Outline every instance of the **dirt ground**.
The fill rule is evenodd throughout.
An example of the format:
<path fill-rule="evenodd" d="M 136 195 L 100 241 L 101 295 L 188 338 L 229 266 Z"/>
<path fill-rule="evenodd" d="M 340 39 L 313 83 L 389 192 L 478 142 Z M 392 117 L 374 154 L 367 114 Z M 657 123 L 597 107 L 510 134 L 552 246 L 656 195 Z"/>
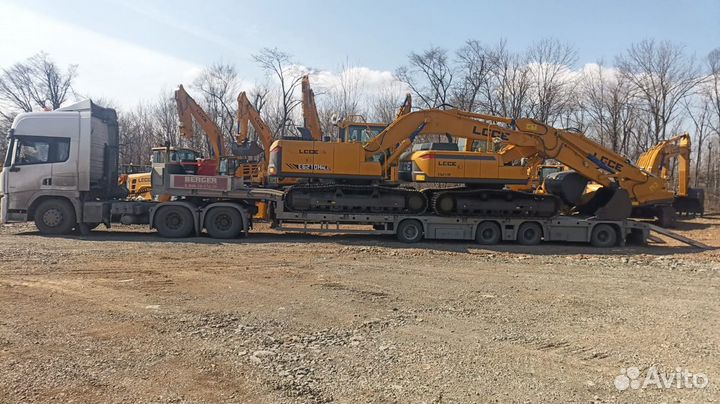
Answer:
<path fill-rule="evenodd" d="M 466 242 L 439 242 L 404 245 L 389 237 L 281 235 L 261 225 L 248 239 L 221 242 L 204 237 L 169 242 L 139 226 L 96 231 L 89 237 L 43 237 L 30 225 L 11 225 L 0 228 L 0 402 L 181 401 L 401 401 L 586 401 L 609 402 L 646 401 L 720 401 L 720 250 L 701 251 L 672 242 L 606 250 L 577 245 L 550 244 L 529 248 L 508 244 L 486 249 Z M 613 383 L 623 368 L 639 367 L 641 382 L 652 365 L 662 372 L 674 372 L 677 367 L 708 376 L 706 388 L 647 388 L 618 390 Z M 720 217 L 686 221 L 679 233 L 720 248 Z"/>

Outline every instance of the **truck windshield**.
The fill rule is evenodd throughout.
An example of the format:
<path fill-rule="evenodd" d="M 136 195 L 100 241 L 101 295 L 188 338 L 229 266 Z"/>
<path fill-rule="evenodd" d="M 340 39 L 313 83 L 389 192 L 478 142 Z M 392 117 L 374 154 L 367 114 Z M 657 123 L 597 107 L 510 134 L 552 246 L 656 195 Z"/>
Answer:
<path fill-rule="evenodd" d="M 9 141 L 8 143 L 3 166 L 6 167 L 10 167 L 12 162 L 12 153 L 16 139 L 12 137 L 12 132 L 8 137 Z"/>

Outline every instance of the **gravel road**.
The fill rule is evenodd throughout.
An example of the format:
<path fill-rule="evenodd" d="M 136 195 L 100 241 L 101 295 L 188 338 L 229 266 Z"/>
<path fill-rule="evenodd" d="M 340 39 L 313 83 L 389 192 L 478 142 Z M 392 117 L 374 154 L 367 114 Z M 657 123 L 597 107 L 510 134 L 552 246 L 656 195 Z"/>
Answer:
<path fill-rule="evenodd" d="M 586 401 L 609 402 L 648 401 L 720 401 L 720 250 L 699 251 L 671 241 L 642 247 L 596 249 L 584 246 L 552 244 L 528 248 L 510 244 L 487 248 L 460 241 L 404 245 L 389 237 L 282 235 L 262 226 L 247 239 L 221 242 L 204 237 L 170 242 L 139 226 L 95 231 L 88 237 L 41 237 L 30 224 L 0 227 L 0 402 L 145 401 L 280 401 L 289 402 L 428 401 Z M 622 369 L 639 368 L 641 383 L 651 369 L 673 373 L 677 367 L 706 375 L 710 383 L 703 388 L 646 388 L 618 390 L 614 384 Z M 679 232 L 720 248 L 720 217 L 687 221 Z"/>

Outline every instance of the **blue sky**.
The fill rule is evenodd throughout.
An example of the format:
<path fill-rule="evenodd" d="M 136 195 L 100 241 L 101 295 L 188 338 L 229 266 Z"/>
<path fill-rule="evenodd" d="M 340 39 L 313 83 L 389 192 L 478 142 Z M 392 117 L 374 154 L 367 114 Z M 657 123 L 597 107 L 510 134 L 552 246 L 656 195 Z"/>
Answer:
<path fill-rule="evenodd" d="M 511 48 L 522 49 L 541 37 L 553 37 L 573 44 L 578 50 L 578 66 L 604 59 L 607 64 L 631 44 L 646 38 L 667 39 L 686 45 L 688 51 L 702 57 L 720 44 L 720 1 L 486 1 L 342 1 L 276 0 L 252 1 L 139 1 L 135 0 L 87 1 L 0 0 L 0 42 L 6 50 L 0 58 L 1 67 L 44 49 L 61 62 L 81 64 L 81 75 L 97 75 L 98 79 L 83 84 L 93 87 L 101 85 L 100 75 L 87 69 L 118 70 L 111 77 L 153 86 L 149 78 L 166 76 L 177 80 L 190 77 L 194 68 L 218 61 L 234 63 L 246 81 L 251 82 L 260 78 L 261 74 L 249 56 L 262 47 L 278 47 L 291 53 L 300 64 L 320 69 L 333 70 L 346 60 L 351 64 L 381 71 L 391 71 L 406 61 L 408 53 L 432 46 L 457 48 L 469 37 L 491 44 L 505 37 Z M 112 65 L 104 65 L 96 59 L 114 49 L 128 55 L 108 55 Z M 143 97 L 152 94 L 143 89 L 135 94 Z M 118 98 L 130 100 L 130 94 L 121 94 Z M 170 84 L 162 81 L 156 88 Z M 89 92 L 104 91 L 90 87 Z"/>

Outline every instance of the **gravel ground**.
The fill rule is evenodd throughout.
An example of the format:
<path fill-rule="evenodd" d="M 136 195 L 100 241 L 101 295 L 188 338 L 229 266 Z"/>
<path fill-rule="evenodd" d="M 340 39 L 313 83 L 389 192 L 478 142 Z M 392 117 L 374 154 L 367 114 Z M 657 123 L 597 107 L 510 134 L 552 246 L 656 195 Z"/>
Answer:
<path fill-rule="evenodd" d="M 603 250 L 577 245 L 518 246 L 510 244 L 485 249 L 471 243 L 445 242 L 404 245 L 389 237 L 281 235 L 262 225 L 247 239 L 223 243 L 205 237 L 169 242 L 139 226 L 96 231 L 88 237 L 42 237 L 29 224 L 0 227 L 0 402 L 96 401 L 255 401 L 314 402 L 337 401 L 586 401 L 609 402 L 648 401 L 718 401 L 720 377 L 720 250 L 701 251 L 667 240 L 664 244 Z M 622 369 L 639 368 L 641 382 L 651 367 L 666 373 L 678 367 L 706 374 L 710 383 L 704 388 L 644 388 L 619 391 L 613 384 Z M 720 248 L 720 219 L 712 217 L 685 222 L 680 233 Z"/>

